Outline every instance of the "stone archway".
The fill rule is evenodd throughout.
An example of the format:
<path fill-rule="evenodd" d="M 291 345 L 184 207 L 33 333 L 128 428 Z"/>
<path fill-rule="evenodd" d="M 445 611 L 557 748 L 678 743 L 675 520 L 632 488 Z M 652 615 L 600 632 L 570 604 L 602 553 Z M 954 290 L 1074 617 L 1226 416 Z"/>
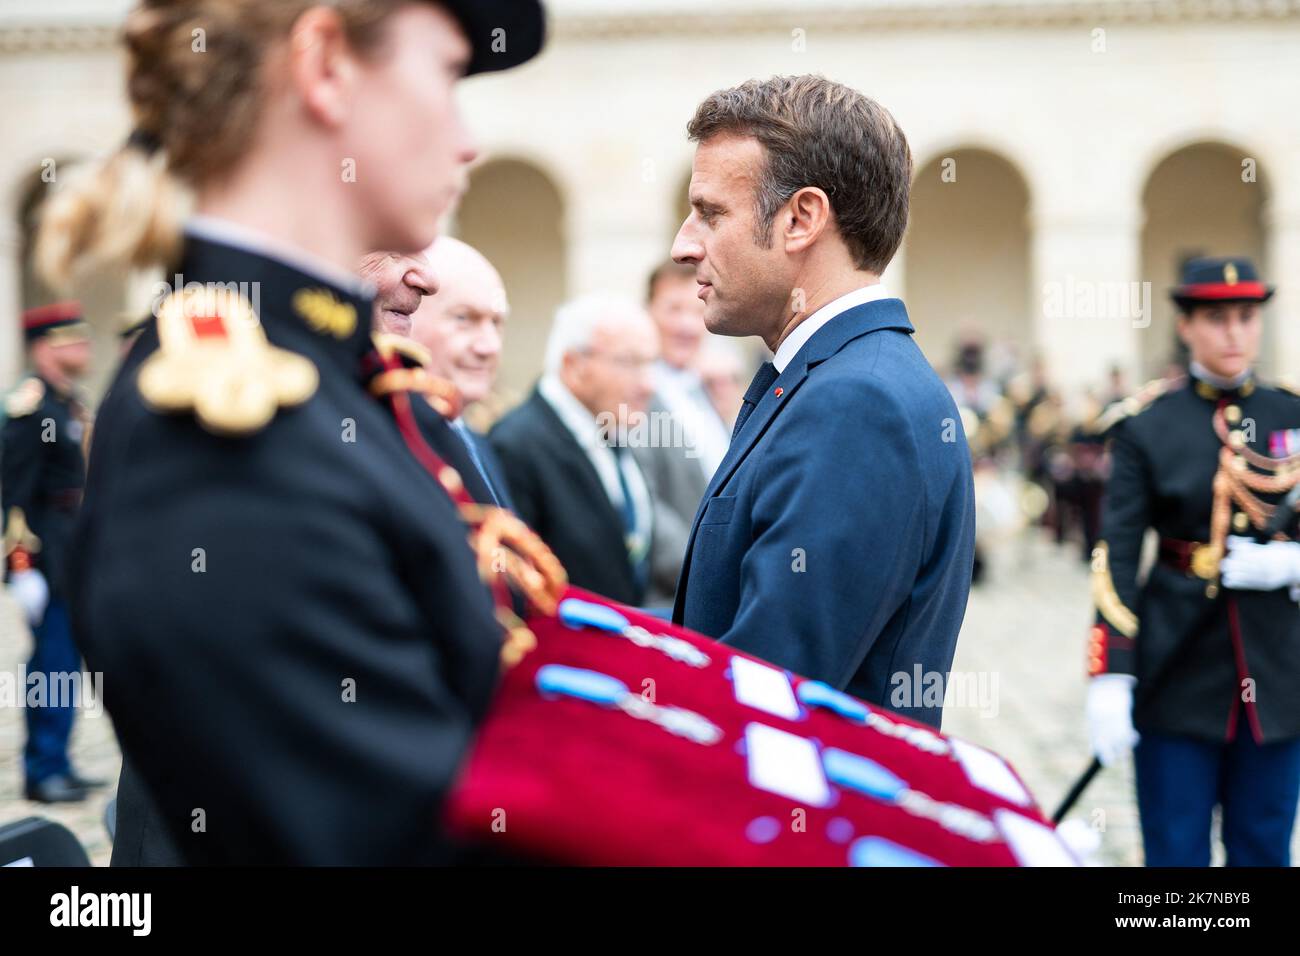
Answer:
<path fill-rule="evenodd" d="M 1268 193 L 1261 171 L 1249 152 L 1223 142 L 1199 142 L 1179 148 L 1158 162 L 1147 179 L 1142 195 L 1144 217 L 1141 239 L 1142 278 L 1152 283 L 1152 324 L 1141 337 L 1141 360 L 1144 373 L 1149 377 L 1161 374 L 1169 364 L 1185 360 L 1175 330 L 1176 311 L 1168 297 L 1168 289 L 1175 284 L 1182 265 L 1188 258 L 1204 255 L 1244 255 L 1252 258 L 1267 279 L 1277 280 L 1269 274 L 1267 237 L 1263 222 Z M 1261 359 L 1262 372 L 1269 374 L 1272 357 L 1272 325 L 1266 318 Z"/>

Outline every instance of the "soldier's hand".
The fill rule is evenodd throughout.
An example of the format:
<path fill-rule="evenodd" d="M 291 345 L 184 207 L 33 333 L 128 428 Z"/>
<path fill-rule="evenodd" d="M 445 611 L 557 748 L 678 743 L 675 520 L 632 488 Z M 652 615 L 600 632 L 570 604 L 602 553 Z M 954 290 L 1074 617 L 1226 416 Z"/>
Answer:
<path fill-rule="evenodd" d="M 1091 679 L 1085 709 L 1092 750 L 1104 766 L 1110 766 L 1128 754 L 1140 739 L 1132 721 L 1133 689 L 1137 679 L 1131 674 L 1101 674 Z"/>
<path fill-rule="evenodd" d="M 1272 541 L 1262 545 L 1249 538 L 1232 536 L 1227 539 L 1228 553 L 1220 565 L 1221 582 L 1226 588 L 1241 590 L 1271 590 L 1300 584 L 1300 543 Z"/>
<path fill-rule="evenodd" d="M 29 627 L 36 627 L 42 620 L 49 601 L 49 590 L 47 582 L 41 571 L 33 568 L 14 572 L 10 576 L 9 586 L 10 594 L 23 611 Z"/>

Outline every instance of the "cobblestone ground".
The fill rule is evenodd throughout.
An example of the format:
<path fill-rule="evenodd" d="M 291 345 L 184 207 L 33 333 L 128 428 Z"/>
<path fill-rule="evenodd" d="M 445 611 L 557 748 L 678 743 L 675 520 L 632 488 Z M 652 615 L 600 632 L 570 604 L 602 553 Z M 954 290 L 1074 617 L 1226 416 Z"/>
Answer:
<path fill-rule="evenodd" d="M 1059 547 L 1031 531 L 989 556 L 987 579 L 973 589 L 953 667 L 958 682 L 952 685 L 943 730 L 994 750 L 1013 764 L 1048 815 L 1091 760 L 1084 717 L 1086 642 L 1092 619 L 1088 573 L 1078 546 Z M 1131 762 L 1099 772 L 1070 815 L 1099 829 L 1102 842 L 1095 861 L 1110 865 L 1141 865 L 1141 848 Z M 955 698 L 961 680 L 978 689 L 974 674 L 992 694 L 967 693 L 964 701 Z"/>
<path fill-rule="evenodd" d="M 105 825 L 105 809 L 114 792 L 120 767 L 120 757 L 111 721 L 102 708 L 92 707 L 78 713 L 71 742 L 71 759 L 78 772 L 87 777 L 110 781 L 108 785 L 81 803 L 48 805 L 26 801 L 23 796 L 22 748 L 26 739 L 23 710 L 12 707 L 0 707 L 0 826 L 32 815 L 57 820 L 75 833 L 95 865 L 108 865 L 112 845 Z M 11 680 L 21 688 L 26 661 L 30 653 L 30 637 L 17 608 L 5 593 L 0 593 L 0 679 Z"/>
<path fill-rule="evenodd" d="M 959 683 L 951 685 L 944 730 L 995 750 L 1011 762 L 1049 814 L 1089 760 L 1083 716 L 1085 643 L 1091 618 L 1087 571 L 1075 548 L 1063 550 L 1031 533 L 991 555 L 988 581 L 973 591 L 953 668 Z M 0 824 L 34 815 L 57 819 L 75 832 L 96 865 L 106 865 L 111 851 L 103 815 L 112 791 L 109 787 L 82 804 L 46 807 L 22 799 L 21 749 L 24 738 L 23 713 L 16 708 L 0 708 Z M 1101 772 L 1070 815 L 1098 829 L 1102 839 L 1096 862 L 1108 865 L 1138 865 L 1142 861 L 1131 765 Z M 72 743 L 74 763 L 83 774 L 115 781 L 121 764 L 108 716 L 79 715 Z M 30 640 L 9 597 L 0 593 L 0 675 L 22 675 Z M 1300 860 L 1300 833 L 1292 856 Z"/>
<path fill-rule="evenodd" d="M 973 590 L 954 662 L 954 674 L 982 676 L 990 695 L 967 692 L 963 707 L 955 705 L 956 685 L 950 689 L 943 730 L 994 750 L 1010 761 L 1049 815 L 1090 761 L 1084 717 L 1086 642 L 1092 619 L 1088 575 L 1078 544 L 1062 548 L 1031 531 L 991 556 L 988 581 Z M 1066 819 L 1082 821 L 1098 830 L 1102 842 L 1093 862 L 1115 866 L 1141 866 L 1142 855 L 1131 758 L 1121 766 L 1101 770 Z M 1292 848 L 1292 861 L 1300 860 L 1300 826 Z M 966 686 L 978 689 L 978 680 L 966 677 Z M 1221 849 L 1215 846 L 1215 862 L 1221 865 Z"/>

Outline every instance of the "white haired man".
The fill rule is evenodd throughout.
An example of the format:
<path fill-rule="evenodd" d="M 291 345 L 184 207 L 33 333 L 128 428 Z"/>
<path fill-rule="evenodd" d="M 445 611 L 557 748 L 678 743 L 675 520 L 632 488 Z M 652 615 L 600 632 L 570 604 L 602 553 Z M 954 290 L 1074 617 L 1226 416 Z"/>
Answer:
<path fill-rule="evenodd" d="M 573 584 L 628 604 L 641 604 L 646 594 L 653 527 L 652 504 L 643 474 L 622 441 L 637 417 L 644 414 L 654 390 L 651 369 L 658 355 L 658 332 L 643 309 L 629 300 L 591 295 L 560 307 L 547 344 L 544 375 L 528 399 L 498 422 L 488 439 L 500 462 L 517 514 L 542 537 L 565 566 Z"/>
<path fill-rule="evenodd" d="M 487 258 L 471 246 L 453 237 L 441 237 L 424 253 L 437 280 L 438 291 L 424 298 L 413 315 L 409 336 L 429 352 L 431 373 L 455 385 L 464 407 L 487 399 L 495 385 L 509 309 L 503 279 Z M 500 467 L 484 437 L 470 428 L 461 415 L 450 421 L 451 428 L 463 441 L 495 504 L 512 507 Z"/>

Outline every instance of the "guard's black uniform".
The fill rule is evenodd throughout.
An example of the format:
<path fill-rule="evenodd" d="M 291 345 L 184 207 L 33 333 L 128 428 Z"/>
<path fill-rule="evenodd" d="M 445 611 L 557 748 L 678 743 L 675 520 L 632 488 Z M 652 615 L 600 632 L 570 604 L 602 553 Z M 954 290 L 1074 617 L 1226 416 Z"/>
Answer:
<path fill-rule="evenodd" d="M 83 402 L 72 392 L 62 392 L 36 374 L 23 381 L 8 398 L 0 459 L 0 485 L 6 540 L 6 566 L 11 573 L 33 567 L 45 577 L 50 597 L 41 619 L 32 625 L 33 651 L 26 668 L 25 680 L 43 679 L 52 695 L 59 682 L 80 671 L 80 661 L 69 629 L 65 572 L 72 544 L 72 532 L 85 480 L 84 442 L 89 436 L 89 415 Z M 76 781 L 68 753 L 68 743 L 75 720 L 75 701 L 49 699 L 44 706 L 24 708 L 27 733 L 23 762 L 27 796 L 46 800 L 40 793 L 41 787 L 61 780 Z M 30 338 L 73 320 L 55 315 L 53 321 L 44 321 L 27 331 Z"/>
<path fill-rule="evenodd" d="M 442 488 L 412 454 L 386 406 L 367 393 L 371 303 L 367 298 L 265 256 L 191 236 L 177 271 L 190 283 L 247 283 L 259 292 L 261 324 L 271 345 L 308 359 L 320 378 L 307 400 L 282 409 L 260 430 L 223 437 L 201 426 L 193 412 L 161 413 L 142 396 L 140 368 L 160 347 L 158 327 L 151 323 L 135 343 L 102 406 L 70 580 L 76 636 L 91 668 L 104 672 L 105 700 L 123 744 L 188 862 L 321 863 L 421 863 L 447 859 L 448 846 L 438 833 L 438 808 L 495 683 L 502 637 L 490 596 L 478 578 L 462 521 Z M 222 327 L 199 316 L 193 327 L 199 339 L 222 335 Z"/>
<path fill-rule="evenodd" d="M 1300 427 L 1300 394 L 1247 381 L 1238 392 L 1226 392 L 1191 377 L 1170 383 L 1142 410 L 1116 424 L 1111 431 L 1112 472 L 1107 484 L 1102 543 L 1094 557 L 1094 591 L 1099 608 L 1090 671 L 1132 673 L 1138 677 L 1135 729 L 1187 735 L 1214 742 L 1232 740 L 1243 714 L 1257 743 L 1300 737 L 1300 610 L 1285 588 L 1274 591 L 1227 591 L 1216 586 L 1217 564 L 1194 554 L 1210 546 L 1214 479 L 1225 443 L 1214 431 L 1214 411 L 1222 408 L 1229 435 L 1253 424 L 1253 438 L 1245 446 L 1267 456 L 1271 435 Z M 1139 584 L 1139 562 L 1146 528 L 1154 528 L 1161 538 L 1159 555 L 1144 586 Z M 1234 506 L 1231 533 L 1250 536 L 1246 513 Z M 1271 503 L 1281 496 L 1264 494 L 1260 497 Z M 1231 447 L 1232 460 L 1245 460 Z"/>
<path fill-rule="evenodd" d="M 1300 788 L 1300 609 L 1289 587 L 1266 590 L 1227 589 L 1219 579 L 1229 536 L 1269 540 L 1271 513 L 1300 468 L 1300 395 L 1245 377 L 1230 389 L 1214 385 L 1194 362 L 1188 376 L 1152 384 L 1102 420 L 1110 429 L 1111 472 L 1105 493 L 1102 538 L 1093 556 L 1093 588 L 1097 614 L 1090 644 L 1090 674 L 1135 674 L 1133 724 L 1140 736 L 1135 751 L 1137 793 L 1147 866 L 1207 866 L 1211 861 L 1210 832 L 1214 808 L 1220 808 L 1227 865 L 1286 866 Z M 1245 259 L 1195 259 L 1187 263 L 1173 298 L 1188 315 L 1199 305 L 1229 302 L 1263 302 L 1271 293 Z M 1138 572 L 1147 529 L 1159 535 L 1157 556 L 1144 583 Z"/>
<path fill-rule="evenodd" d="M 46 576 L 52 600 L 65 597 L 64 575 L 75 519 L 85 481 L 84 441 L 89 437 L 89 416 L 85 405 L 74 393 L 63 394 L 35 374 L 20 384 L 11 396 L 3 432 L 3 474 L 0 481 L 6 525 L 20 512 L 29 530 L 39 539 L 40 548 L 30 554 L 31 564 Z"/>

